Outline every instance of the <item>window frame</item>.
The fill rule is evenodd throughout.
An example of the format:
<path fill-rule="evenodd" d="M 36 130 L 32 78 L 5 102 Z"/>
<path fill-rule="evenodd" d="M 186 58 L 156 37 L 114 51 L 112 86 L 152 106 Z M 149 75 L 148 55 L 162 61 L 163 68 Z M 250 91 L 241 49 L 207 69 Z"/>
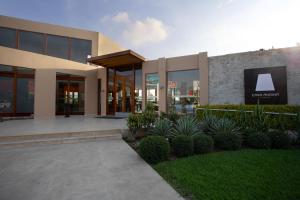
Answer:
<path fill-rule="evenodd" d="M 18 37 L 17 35 L 18 42 L 17 40 L 18 45 L 17 45 L 19 50 L 30 52 L 39 54 L 46 55 L 46 35 L 48 34 L 44 33 L 43 33 L 35 31 L 31 31 L 19 29 L 16 29 L 18 33 L 17 32 Z M 20 35 L 22 35 L 19 33 L 24 32 L 39 34 L 42 35 L 43 39 L 43 51 L 42 53 L 38 52 L 31 51 L 22 49 L 20 47 L 20 37 L 21 39 Z"/>
<path fill-rule="evenodd" d="M 17 29 L 8 27 L 0 26 L 0 28 L 14 30 L 12 31 L 16 31 L 15 43 L 15 47 L 7 47 L 9 48 L 13 48 L 24 51 L 40 54 L 62 59 L 69 60 L 80 63 L 87 64 L 87 63 L 86 59 L 85 62 L 81 62 L 77 60 L 73 59 L 71 59 L 72 51 L 72 39 L 81 41 L 86 41 L 90 42 L 91 46 L 90 47 L 90 55 L 92 55 L 93 51 L 93 40 L 89 39 L 80 38 L 67 36 L 54 34 L 48 33 L 44 33 L 36 31 L 32 31 L 21 29 Z M 23 49 L 20 48 L 20 32 L 26 32 L 40 34 L 43 36 L 43 52 L 38 52 L 30 51 Z M 54 36 L 66 38 L 68 39 L 68 46 L 67 59 L 60 57 L 50 55 L 47 53 L 48 37 L 49 36 Z"/>
<path fill-rule="evenodd" d="M 166 104 L 167 112 L 169 112 L 170 105 L 169 102 L 169 83 L 168 85 L 169 81 L 169 73 L 176 73 L 176 72 L 180 73 L 190 71 L 197 71 L 198 75 L 197 81 L 199 81 L 198 92 L 200 91 L 200 77 L 199 79 L 201 71 L 200 70 L 195 68 L 196 69 L 184 69 L 172 71 L 167 71 L 166 76 L 167 83 L 166 86 Z M 200 95 L 196 97 L 199 104 L 200 100 Z"/>
<path fill-rule="evenodd" d="M 16 32 L 15 35 L 15 47 L 7 47 L 10 48 L 18 48 L 18 30 L 13 28 L 0 26 L 0 28 L 11 30 Z M 3 46 L 6 47 L 8 46 Z M 0 46 L 2 46 L 1 44 Z"/>
<path fill-rule="evenodd" d="M 12 112 L 6 112 L 0 113 L 0 116 L 29 116 L 33 114 L 34 114 L 34 109 L 33 112 L 23 113 L 24 112 L 17 112 L 17 82 L 18 78 L 29 78 L 34 80 L 35 83 L 35 69 L 31 68 L 27 68 L 28 69 L 32 70 L 32 74 L 19 73 L 18 68 L 25 68 L 27 67 L 21 67 L 10 65 L 0 65 L 1 66 L 5 66 L 12 67 L 13 69 L 12 71 L 8 72 L 2 72 L 0 70 L 0 76 L 5 77 L 9 77 L 13 79 L 13 93 Z"/>

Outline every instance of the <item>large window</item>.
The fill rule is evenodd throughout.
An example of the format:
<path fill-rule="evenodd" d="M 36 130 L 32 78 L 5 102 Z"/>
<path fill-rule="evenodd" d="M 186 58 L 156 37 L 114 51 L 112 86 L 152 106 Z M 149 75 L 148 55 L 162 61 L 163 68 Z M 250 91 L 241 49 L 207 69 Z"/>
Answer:
<path fill-rule="evenodd" d="M 168 99 L 167 97 L 168 105 L 168 110 L 173 109 L 177 111 L 178 112 L 184 113 L 188 113 L 193 112 L 193 108 L 197 105 L 199 104 L 199 98 L 200 92 L 199 87 L 199 70 L 190 70 L 186 71 L 180 71 L 168 72 Z"/>
<path fill-rule="evenodd" d="M 135 112 L 142 112 L 142 69 L 140 68 L 135 68 Z"/>
<path fill-rule="evenodd" d="M 68 59 L 68 38 L 66 37 L 57 36 L 53 35 L 48 35 L 47 38 L 47 55 L 61 58 Z"/>
<path fill-rule="evenodd" d="M 107 68 L 107 99 L 107 113 L 111 115 L 114 114 L 115 110 L 114 103 L 114 84 L 115 70 L 112 68 Z"/>
<path fill-rule="evenodd" d="M 16 109 L 17 113 L 31 113 L 33 112 L 34 100 L 34 79 L 30 78 L 18 78 L 17 81 L 17 105 Z"/>
<path fill-rule="evenodd" d="M 88 55 L 91 55 L 92 51 L 92 41 L 90 40 L 73 38 L 42 33 L 33 32 L 13 29 L 8 28 L 0 27 L 0 46 L 3 46 L 12 48 L 16 48 L 27 51 L 32 52 L 49 55 L 50 56 L 57 57 L 83 63 L 86 63 Z"/>
<path fill-rule="evenodd" d="M 44 39 L 44 35 L 40 33 L 31 32 L 25 31 L 20 31 L 19 34 L 19 48 L 22 50 L 24 50 L 37 53 L 45 53 L 44 48 L 45 48 L 44 45 L 45 40 Z"/>
<path fill-rule="evenodd" d="M 11 29 L 0 27 L 0 45 L 3 46 L 12 48 L 16 48 L 16 30 L 12 29 Z"/>
<path fill-rule="evenodd" d="M 13 88 L 13 78 L 11 77 L 5 77 L 0 75 L 0 113 L 12 113 L 13 111 L 13 99 L 14 95 Z"/>
<path fill-rule="evenodd" d="M 86 63 L 88 54 L 89 55 L 91 55 L 91 41 L 87 40 L 77 39 L 72 38 L 71 41 L 71 58 L 69 59 L 76 61 L 84 63 Z"/>
<path fill-rule="evenodd" d="M 28 115 L 33 114 L 34 100 L 34 69 L 16 67 L 6 66 L 1 65 L 0 68 L 0 115 L 5 116 Z"/>
<path fill-rule="evenodd" d="M 151 103 L 155 106 L 156 110 L 158 110 L 159 92 L 159 77 L 157 73 L 153 73 L 151 74 L 147 74 L 146 77 L 146 103 Z"/>

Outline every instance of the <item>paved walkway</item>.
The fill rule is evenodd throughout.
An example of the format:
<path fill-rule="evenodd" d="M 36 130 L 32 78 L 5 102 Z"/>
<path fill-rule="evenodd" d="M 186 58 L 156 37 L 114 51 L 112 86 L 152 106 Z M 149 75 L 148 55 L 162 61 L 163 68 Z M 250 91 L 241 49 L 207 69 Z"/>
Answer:
<path fill-rule="evenodd" d="M 74 144 L 35 146 L 16 149 L 0 149 L 0 200 L 6 200 L 101 200 L 174 200 L 181 199 L 177 193 L 122 140 L 108 140 L 104 141 L 89 142 Z"/>
<path fill-rule="evenodd" d="M 62 117 L 57 117 L 53 119 L 41 120 L 28 119 L 24 120 L 12 120 L 8 121 L 0 122 L 0 136 L 22 135 L 29 134 L 51 133 L 72 132 L 99 131 L 98 130 L 126 129 L 126 119 L 107 119 L 91 117 L 79 116 L 72 116 L 69 118 Z"/>

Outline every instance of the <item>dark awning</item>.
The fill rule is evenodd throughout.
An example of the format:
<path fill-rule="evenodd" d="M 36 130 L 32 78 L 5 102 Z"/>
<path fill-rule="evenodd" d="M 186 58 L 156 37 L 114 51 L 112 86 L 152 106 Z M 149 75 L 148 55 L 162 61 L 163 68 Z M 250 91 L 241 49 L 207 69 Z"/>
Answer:
<path fill-rule="evenodd" d="M 99 56 L 92 57 L 87 60 L 90 63 L 101 66 L 106 67 L 112 67 L 126 65 L 137 64 L 141 63 L 145 61 L 145 58 L 142 56 L 131 50 L 124 50 L 126 51 L 117 52 Z"/>

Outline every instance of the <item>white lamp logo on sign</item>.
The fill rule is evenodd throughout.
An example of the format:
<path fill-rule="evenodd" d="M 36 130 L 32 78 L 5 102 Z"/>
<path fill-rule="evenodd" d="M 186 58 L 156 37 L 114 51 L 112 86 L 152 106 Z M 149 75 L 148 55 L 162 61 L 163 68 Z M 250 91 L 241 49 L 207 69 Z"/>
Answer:
<path fill-rule="evenodd" d="M 258 74 L 257 83 L 256 82 L 256 87 L 255 91 L 275 91 L 275 90 L 271 74 L 269 73 L 265 73 L 267 74 Z"/>

